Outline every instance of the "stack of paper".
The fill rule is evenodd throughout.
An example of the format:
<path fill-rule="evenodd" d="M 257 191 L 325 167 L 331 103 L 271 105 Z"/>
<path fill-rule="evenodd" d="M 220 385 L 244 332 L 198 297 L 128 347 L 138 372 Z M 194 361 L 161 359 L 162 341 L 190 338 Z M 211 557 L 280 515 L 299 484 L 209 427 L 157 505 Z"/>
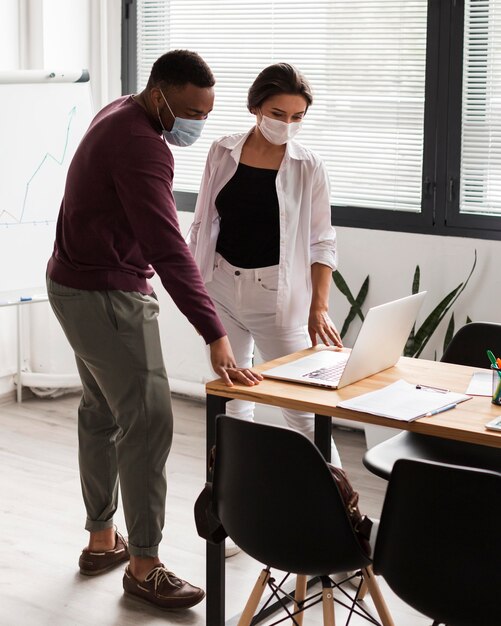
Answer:
<path fill-rule="evenodd" d="M 468 387 L 466 393 L 471 395 L 486 396 L 492 396 L 492 371 L 480 371 L 478 372 L 474 372 L 472 376 Z"/>
<path fill-rule="evenodd" d="M 340 403 L 339 407 L 358 411 L 402 421 L 412 421 L 418 418 L 435 414 L 455 407 L 459 403 L 472 398 L 468 395 L 452 392 L 435 390 L 429 387 L 420 387 L 402 380 L 401 380 L 374 392 L 368 393 Z"/>

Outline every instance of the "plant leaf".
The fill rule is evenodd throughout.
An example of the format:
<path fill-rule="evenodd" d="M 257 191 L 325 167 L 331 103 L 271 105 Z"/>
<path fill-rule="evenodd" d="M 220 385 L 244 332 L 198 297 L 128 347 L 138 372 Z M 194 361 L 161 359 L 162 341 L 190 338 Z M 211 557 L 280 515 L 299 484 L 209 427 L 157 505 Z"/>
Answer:
<path fill-rule="evenodd" d="M 356 312 L 362 321 L 364 321 L 364 316 L 361 308 L 366 298 L 368 292 L 369 286 L 369 276 L 367 276 L 363 283 L 361 288 L 356 298 L 354 306 L 356 305 Z"/>
<path fill-rule="evenodd" d="M 415 337 L 415 343 L 416 351 L 414 356 L 419 356 L 426 344 L 449 309 L 450 306 L 454 301 L 456 295 L 459 291 L 462 285 L 462 283 L 446 296 L 443 299 L 427 317 L 417 331 Z"/>
<path fill-rule="evenodd" d="M 351 323 L 357 314 L 363 322 L 364 316 L 362 312 L 361 307 L 366 297 L 368 292 L 369 282 L 369 276 L 367 276 L 355 300 L 354 301 L 344 322 L 340 334 L 341 338 L 344 337 Z"/>
<path fill-rule="evenodd" d="M 454 320 L 454 313 L 452 313 L 446 332 L 444 340 L 443 349 L 444 353 L 446 349 L 452 339 L 454 332 L 455 323 Z"/>
<path fill-rule="evenodd" d="M 406 356 L 411 357 L 414 355 L 415 351 L 415 328 L 414 325 L 409 336 L 406 342 L 405 347 L 403 352 L 403 356 Z"/>
<path fill-rule="evenodd" d="M 404 348 L 403 355 L 412 357 L 416 351 L 415 334 L 415 323 L 412 328 L 409 336 L 407 340 Z M 415 269 L 411 290 L 412 294 L 418 293 L 419 289 L 420 277 L 420 269 L 418 264 Z"/>
<path fill-rule="evenodd" d="M 348 330 L 349 327 L 355 316 L 355 314 L 353 308 L 351 308 L 348 315 L 345 320 L 343 324 L 342 328 L 340 332 L 340 337 L 343 338 Z"/>
<path fill-rule="evenodd" d="M 415 269 L 412 286 L 412 294 L 415 294 L 419 292 L 420 274 L 420 269 L 418 265 L 417 265 Z"/>
<path fill-rule="evenodd" d="M 351 292 L 345 280 L 339 271 L 335 269 L 332 273 L 333 280 L 339 290 L 348 300 L 351 305 L 353 305 L 355 301 Z"/>
<path fill-rule="evenodd" d="M 416 339 L 416 348 L 415 357 L 419 357 L 423 349 L 440 322 L 466 287 L 472 275 L 477 263 L 477 252 L 475 248 L 473 265 L 465 282 L 460 284 L 442 300 L 426 319 L 416 335 L 420 337 Z"/>

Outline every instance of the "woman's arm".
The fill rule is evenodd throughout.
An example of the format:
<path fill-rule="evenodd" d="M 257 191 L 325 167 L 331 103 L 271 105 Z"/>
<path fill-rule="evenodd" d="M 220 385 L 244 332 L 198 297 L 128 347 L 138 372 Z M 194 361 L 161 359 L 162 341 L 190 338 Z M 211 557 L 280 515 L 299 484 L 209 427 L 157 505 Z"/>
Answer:
<path fill-rule="evenodd" d="M 341 338 L 334 324 L 328 314 L 330 286 L 332 281 L 332 271 L 331 267 L 318 263 L 313 263 L 311 267 L 312 295 L 308 323 L 308 330 L 313 347 L 317 344 L 317 335 L 321 342 L 327 345 L 333 344 L 338 347 L 343 347 Z"/>
<path fill-rule="evenodd" d="M 317 336 L 322 344 L 342 347 L 341 338 L 328 313 L 330 288 L 332 281 L 332 272 L 336 267 L 337 262 L 336 247 L 336 233 L 331 224 L 330 193 L 330 188 L 327 170 L 323 162 L 318 160 L 315 165 L 311 203 L 311 224 L 310 243 L 312 295 L 308 323 L 308 330 L 313 347 L 317 344 Z"/>

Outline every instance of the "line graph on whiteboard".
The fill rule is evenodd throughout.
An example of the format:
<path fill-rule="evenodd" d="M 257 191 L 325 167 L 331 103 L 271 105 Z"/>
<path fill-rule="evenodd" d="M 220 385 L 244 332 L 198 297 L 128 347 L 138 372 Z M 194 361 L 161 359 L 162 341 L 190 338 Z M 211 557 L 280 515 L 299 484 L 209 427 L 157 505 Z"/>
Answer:
<path fill-rule="evenodd" d="M 45 133 L 43 128 L 38 128 L 32 133 L 29 128 L 25 130 L 24 138 L 11 136 L 11 146 L 2 141 L 3 147 L 0 151 L 7 151 L 1 160 L 4 168 L 2 179 L 5 176 L 0 193 L 0 227 L 6 228 L 24 225 L 52 225 L 56 221 L 63 193 L 67 170 L 82 133 L 75 130 L 75 122 L 77 115 L 77 106 L 72 106 L 67 115 L 66 122 L 61 122 L 59 132 Z M 23 143 L 29 141 L 29 150 Z"/>
<path fill-rule="evenodd" d="M 63 195 L 68 169 L 74 154 L 93 117 L 93 111 L 90 82 L 75 83 L 67 82 L 54 83 L 46 82 L 4 82 L 0 82 L 0 101 L 2 105 L 2 114 L 0 118 L 0 291 L 11 291 L 44 287 L 47 263 L 53 250 L 56 231 L 56 224 Z"/>

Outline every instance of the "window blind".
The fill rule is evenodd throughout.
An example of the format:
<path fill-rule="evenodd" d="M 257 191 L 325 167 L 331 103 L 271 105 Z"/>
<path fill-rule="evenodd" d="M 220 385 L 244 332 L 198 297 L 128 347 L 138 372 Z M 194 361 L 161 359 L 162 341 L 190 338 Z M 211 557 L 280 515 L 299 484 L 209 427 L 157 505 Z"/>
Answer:
<path fill-rule="evenodd" d="M 282 0 L 249 2 L 245 0 L 140 0 L 138 4 L 138 89 L 146 84 L 153 61 L 167 50 L 179 48 L 196 50 L 208 62 L 217 80 L 215 105 L 200 140 L 190 148 L 174 149 L 176 164 L 175 189 L 197 192 L 207 152 L 214 139 L 226 134 L 247 131 L 255 120 L 246 109 L 247 91 L 259 71 L 271 63 L 283 61 L 296 65 L 311 83 L 315 99 L 297 139 L 324 158 L 330 175 L 333 205 L 420 211 L 423 144 L 427 0 L 339 0 L 317 1 Z"/>
<path fill-rule="evenodd" d="M 464 59 L 463 67 L 462 126 L 460 213 L 501 215 L 501 0 L 467 0 L 465 6 Z"/>

